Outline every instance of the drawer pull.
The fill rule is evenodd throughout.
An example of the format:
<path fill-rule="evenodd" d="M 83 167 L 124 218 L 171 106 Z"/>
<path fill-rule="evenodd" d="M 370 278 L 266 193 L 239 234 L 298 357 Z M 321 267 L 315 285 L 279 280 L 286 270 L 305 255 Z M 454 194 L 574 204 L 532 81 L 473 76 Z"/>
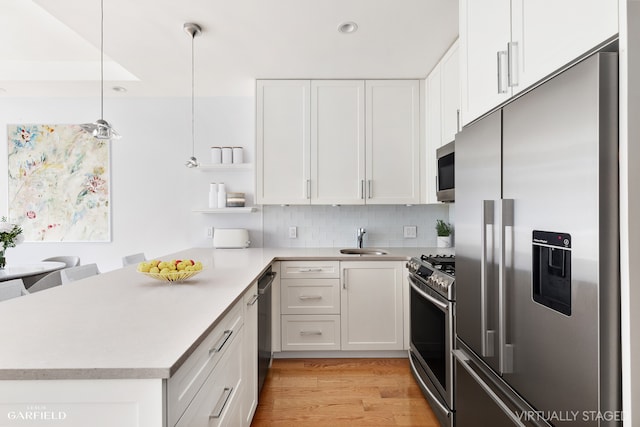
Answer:
<path fill-rule="evenodd" d="M 321 300 L 323 296 L 319 295 L 300 295 L 298 298 L 301 300 Z"/>
<path fill-rule="evenodd" d="M 320 336 L 322 335 L 322 331 L 318 330 L 316 331 L 300 331 L 300 335 L 303 336 Z"/>
<path fill-rule="evenodd" d="M 210 356 L 214 353 L 220 352 L 227 342 L 231 336 L 233 332 L 233 330 L 225 330 L 223 335 L 217 343 L 213 347 L 209 349 L 209 356 Z"/>
<path fill-rule="evenodd" d="M 322 272 L 323 270 L 324 269 L 320 267 L 318 268 L 301 268 L 300 267 L 299 272 Z"/>
<path fill-rule="evenodd" d="M 257 294 L 255 295 L 253 295 L 253 297 L 251 301 L 247 303 L 247 306 L 253 306 L 257 301 L 259 297 Z"/>
<path fill-rule="evenodd" d="M 209 416 L 209 419 L 215 419 L 220 418 L 225 407 L 233 390 L 233 387 L 225 387 L 222 394 L 218 400 L 215 407 L 213 411 Z"/>

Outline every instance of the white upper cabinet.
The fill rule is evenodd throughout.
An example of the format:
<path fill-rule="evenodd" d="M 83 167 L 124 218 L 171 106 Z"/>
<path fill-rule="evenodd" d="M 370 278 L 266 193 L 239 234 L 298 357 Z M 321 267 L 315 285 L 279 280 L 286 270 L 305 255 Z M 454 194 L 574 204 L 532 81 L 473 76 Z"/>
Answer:
<path fill-rule="evenodd" d="M 257 204 L 412 204 L 419 203 L 420 90 L 418 80 L 262 80 L 257 82 Z"/>
<path fill-rule="evenodd" d="M 511 95 L 507 80 L 507 46 L 510 41 L 510 0 L 460 0 L 459 11 L 460 15 L 459 32 L 461 75 L 462 112 L 463 124 L 467 123 L 501 103 L 507 100 Z"/>
<path fill-rule="evenodd" d="M 311 204 L 364 204 L 365 156 L 365 85 L 363 80 L 313 80 L 311 84 Z"/>
<path fill-rule="evenodd" d="M 418 80 L 366 80 L 366 204 L 416 204 L 420 202 L 419 140 L 420 126 L 420 89 Z"/>
<path fill-rule="evenodd" d="M 257 136 L 257 153 L 256 172 L 257 176 L 256 199 L 258 204 L 308 204 L 310 196 L 310 96 L 311 82 L 307 80 L 259 80 L 257 84 L 256 132 Z"/>
<path fill-rule="evenodd" d="M 426 82 L 425 135 L 426 140 L 425 151 L 422 155 L 423 164 L 421 168 L 423 175 L 422 182 L 425 184 L 422 191 L 423 203 L 438 203 L 436 195 L 436 183 L 437 167 L 436 150 L 443 145 L 454 140 L 457 132 L 461 129 L 460 112 L 461 107 L 460 90 L 459 51 L 457 40 L 449 49 L 427 77 Z"/>
<path fill-rule="evenodd" d="M 455 140 L 455 135 L 460 129 L 460 80 L 458 42 L 456 41 L 447 52 L 441 61 L 441 101 L 442 115 L 441 119 L 442 126 L 441 137 L 442 145 Z"/>
<path fill-rule="evenodd" d="M 518 49 L 513 60 L 517 65 L 518 82 L 514 87 L 514 93 L 521 91 L 593 49 L 618 33 L 618 2 L 609 0 L 511 0 L 511 9 L 512 41 Z"/>
<path fill-rule="evenodd" d="M 565 0 L 561 1 L 543 0 L 460 0 L 460 33 L 462 112 L 462 122 L 466 124 L 488 112 L 513 96 L 551 75 L 615 36 L 618 31 L 618 3 L 610 0 Z"/>

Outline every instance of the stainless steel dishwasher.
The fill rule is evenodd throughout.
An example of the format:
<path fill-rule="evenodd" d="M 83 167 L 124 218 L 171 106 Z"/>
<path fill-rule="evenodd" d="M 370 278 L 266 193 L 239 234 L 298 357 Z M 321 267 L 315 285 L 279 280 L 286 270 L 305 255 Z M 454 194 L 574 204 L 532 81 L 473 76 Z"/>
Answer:
<path fill-rule="evenodd" d="M 272 332 L 271 328 L 272 316 L 272 284 L 276 275 L 269 267 L 258 280 L 258 376 L 258 397 L 262 389 L 267 375 L 272 362 L 272 347 L 271 342 Z"/>

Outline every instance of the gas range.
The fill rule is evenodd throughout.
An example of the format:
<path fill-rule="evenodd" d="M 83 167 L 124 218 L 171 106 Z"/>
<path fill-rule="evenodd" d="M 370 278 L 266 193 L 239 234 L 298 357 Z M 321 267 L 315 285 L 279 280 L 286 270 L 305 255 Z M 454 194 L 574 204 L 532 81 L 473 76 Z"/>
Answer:
<path fill-rule="evenodd" d="M 420 258 L 416 257 L 411 258 L 406 265 L 411 276 L 417 280 L 421 284 L 435 291 L 450 301 L 455 301 L 455 255 L 421 255 Z"/>

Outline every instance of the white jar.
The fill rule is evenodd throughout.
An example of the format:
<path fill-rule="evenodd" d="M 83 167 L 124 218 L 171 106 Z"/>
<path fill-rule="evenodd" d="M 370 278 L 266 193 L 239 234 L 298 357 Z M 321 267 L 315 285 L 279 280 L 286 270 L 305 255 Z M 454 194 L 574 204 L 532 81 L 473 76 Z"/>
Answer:
<path fill-rule="evenodd" d="M 233 155 L 232 147 L 222 147 L 222 163 L 225 164 L 230 164 L 232 163 Z"/>
<path fill-rule="evenodd" d="M 243 154 L 243 147 L 233 147 L 232 149 L 233 159 L 233 163 L 236 164 L 240 164 L 244 163 Z"/>
<path fill-rule="evenodd" d="M 222 151 L 221 147 L 211 147 L 211 162 L 214 164 L 218 164 L 222 163 Z"/>
<path fill-rule="evenodd" d="M 226 208 L 226 191 L 224 183 L 219 183 L 218 186 L 217 196 L 218 204 L 217 208 Z"/>
<path fill-rule="evenodd" d="M 209 208 L 213 209 L 218 208 L 218 186 L 215 182 L 210 184 L 209 196 L 209 200 L 208 202 Z"/>

